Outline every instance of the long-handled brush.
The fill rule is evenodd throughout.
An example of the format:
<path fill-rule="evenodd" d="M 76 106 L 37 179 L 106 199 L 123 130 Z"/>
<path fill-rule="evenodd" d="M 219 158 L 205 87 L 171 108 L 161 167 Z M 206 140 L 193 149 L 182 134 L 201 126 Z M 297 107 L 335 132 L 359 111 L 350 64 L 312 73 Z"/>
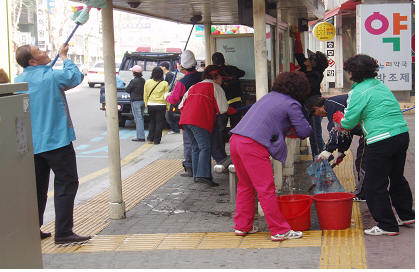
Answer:
<path fill-rule="evenodd" d="M 186 50 L 187 46 L 188 43 L 194 28 L 195 24 L 202 20 L 202 16 L 200 15 L 193 15 L 190 20 L 193 24 L 187 40 L 184 48 L 183 52 Z M 178 71 L 178 69 L 176 69 L 175 73 L 172 80 L 170 84 L 170 88 L 169 90 L 171 91 L 173 87 Z"/>
<path fill-rule="evenodd" d="M 71 18 L 76 24 L 76 25 L 67 39 L 64 44 L 67 45 L 80 25 L 81 25 L 87 22 L 89 18 L 89 12 L 91 8 L 92 7 L 85 6 L 84 8 L 82 7 L 75 7 L 74 10 L 75 11 L 71 17 Z M 57 60 L 58 60 L 59 54 L 59 52 L 49 66 L 53 67 Z"/>

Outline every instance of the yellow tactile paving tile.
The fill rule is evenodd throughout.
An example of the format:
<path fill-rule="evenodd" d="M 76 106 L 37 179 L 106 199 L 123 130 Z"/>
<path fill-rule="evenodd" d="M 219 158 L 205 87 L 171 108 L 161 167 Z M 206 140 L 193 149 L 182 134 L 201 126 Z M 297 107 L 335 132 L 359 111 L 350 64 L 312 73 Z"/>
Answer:
<path fill-rule="evenodd" d="M 96 235 L 90 240 L 87 243 L 83 244 L 80 248 L 76 250 L 76 253 L 81 252 L 98 252 L 113 251 L 117 249 L 125 238 L 125 235 L 112 235 L 100 236 Z"/>
<path fill-rule="evenodd" d="M 173 234 L 168 234 L 167 236 L 161 243 L 157 248 L 158 249 L 196 249 L 201 242 L 203 238 L 206 234 L 204 233 L 175 233 Z"/>
<path fill-rule="evenodd" d="M 182 166 L 180 158 L 173 160 L 162 160 L 156 161 L 138 171 L 126 179 L 122 181 L 122 190 L 127 211 L 132 208 L 150 194 L 168 181 L 175 175 L 182 170 Z M 74 212 L 74 232 L 80 235 L 96 235 L 110 224 L 109 213 L 109 204 L 110 194 L 108 189 L 85 202 L 75 207 Z M 50 232 L 54 235 L 54 229 L 55 221 L 52 221 L 42 227 L 42 231 Z M 52 253 L 57 246 L 43 243 L 42 248 L 43 253 Z M 56 249 L 60 252 L 64 251 Z"/>
<path fill-rule="evenodd" d="M 241 243 L 239 248 L 257 249 L 268 248 L 279 248 L 281 243 L 282 242 L 275 242 L 271 241 L 270 237 L 270 233 L 266 232 L 257 232 L 259 233 L 250 234 L 244 237 L 242 243 Z"/>
<path fill-rule="evenodd" d="M 312 155 L 300 155 L 300 159 L 303 161 L 311 161 L 312 159 Z"/>
<path fill-rule="evenodd" d="M 356 268 L 367 268 L 365 249 L 363 238 L 363 233 L 362 229 L 357 229 L 349 228 L 345 230 L 324 230 L 322 245 L 322 251 L 319 268 L 329 268 L 327 269 L 336 268 L 345 268 L 349 269 Z"/>
<path fill-rule="evenodd" d="M 121 244 L 116 250 L 117 251 L 141 251 L 152 250 L 156 249 L 158 245 L 162 242 L 167 235 L 168 234 L 135 234 L 133 235 L 127 235 L 126 237 Z"/>
<path fill-rule="evenodd" d="M 45 254 L 54 254 L 71 253 L 75 252 L 75 251 L 81 247 L 82 246 L 78 244 L 62 245 L 55 245 L 53 237 L 50 237 L 41 241 L 42 253 Z"/>
<path fill-rule="evenodd" d="M 319 268 L 322 269 L 363 269 L 367 268 L 366 253 L 363 233 L 362 220 L 359 205 L 359 203 L 354 202 L 352 208 L 351 227 L 344 230 L 323 230 L 321 253 Z M 353 157 L 351 152 L 347 150 L 345 160 L 338 166 L 334 170 L 341 183 L 347 192 L 353 191 L 355 187 L 355 181 L 353 169 Z"/>
<path fill-rule="evenodd" d="M 198 247 L 198 249 L 210 249 L 231 248 L 238 248 L 243 238 L 244 237 L 238 236 L 237 236 L 232 232 L 222 232 L 218 233 L 207 233 L 203 240 L 201 242 Z"/>
<path fill-rule="evenodd" d="M 322 232 L 319 230 L 313 230 L 311 231 L 303 231 L 303 237 L 300 239 L 295 239 L 282 241 L 280 247 L 320 247 L 321 245 Z"/>

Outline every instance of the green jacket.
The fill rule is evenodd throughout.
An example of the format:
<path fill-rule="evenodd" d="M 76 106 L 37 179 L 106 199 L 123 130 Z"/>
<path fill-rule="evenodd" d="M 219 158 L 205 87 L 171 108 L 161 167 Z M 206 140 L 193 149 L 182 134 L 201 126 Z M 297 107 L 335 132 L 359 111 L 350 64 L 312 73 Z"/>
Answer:
<path fill-rule="evenodd" d="M 408 126 L 403 116 L 398 102 L 389 88 L 380 81 L 374 78 L 369 78 L 359 83 L 355 83 L 348 95 L 347 106 L 345 110 L 344 117 L 341 121 L 341 124 L 344 129 L 351 129 L 360 123 L 368 145 L 369 144 L 383 140 L 408 131 Z"/>

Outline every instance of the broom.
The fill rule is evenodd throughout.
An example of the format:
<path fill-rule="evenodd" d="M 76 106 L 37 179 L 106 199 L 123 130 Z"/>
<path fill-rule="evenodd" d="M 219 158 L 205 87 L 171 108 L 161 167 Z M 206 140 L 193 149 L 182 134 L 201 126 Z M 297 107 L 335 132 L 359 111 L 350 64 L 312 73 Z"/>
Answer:
<path fill-rule="evenodd" d="M 73 7 L 74 12 L 71 18 L 76 24 L 76 25 L 67 39 L 64 44 L 67 45 L 80 25 L 81 25 L 87 22 L 89 18 L 89 12 L 91 8 L 92 7 L 85 6 L 84 8 L 80 6 L 78 7 Z M 58 60 L 59 54 L 58 52 L 56 56 L 49 66 L 53 67 L 57 60 Z"/>

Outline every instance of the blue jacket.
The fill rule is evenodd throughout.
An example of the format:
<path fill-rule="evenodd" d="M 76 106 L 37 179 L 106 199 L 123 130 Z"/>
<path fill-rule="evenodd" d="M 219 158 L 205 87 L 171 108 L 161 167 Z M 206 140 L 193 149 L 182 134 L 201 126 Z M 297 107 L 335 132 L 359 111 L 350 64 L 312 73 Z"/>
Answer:
<path fill-rule="evenodd" d="M 347 101 L 348 95 L 344 94 L 327 98 L 325 101 L 324 106 L 327 115 L 328 123 L 327 128 L 329 132 L 329 137 L 328 141 L 325 145 L 324 149 L 330 152 L 332 152 L 337 149 L 339 152 L 343 153 L 350 148 L 351 142 L 352 144 L 353 135 L 363 136 L 362 129 L 358 126 L 351 130 L 348 134 L 344 133 L 340 133 L 338 130 L 334 129 L 335 125 L 333 119 L 333 114 L 338 111 L 340 111 L 343 113 L 347 106 Z"/>
<path fill-rule="evenodd" d="M 298 137 L 303 138 L 307 137 L 311 134 L 312 130 L 303 113 L 301 104 L 296 100 L 287 95 L 273 91 L 265 95 L 254 104 L 231 132 L 240 135 L 250 138 L 259 143 L 267 148 L 271 156 L 275 159 L 285 163 L 287 155 L 287 147 L 285 143 L 285 135 L 293 126 Z"/>
<path fill-rule="evenodd" d="M 49 65 L 33 66 L 26 67 L 22 73 L 16 77 L 15 82 L 28 82 L 29 90 L 24 93 L 29 93 L 32 131 L 33 145 L 35 154 L 57 149 L 70 144 L 76 138 L 69 112 L 66 97 L 64 91 L 79 85 L 83 79 L 83 75 L 72 61 L 68 59 L 64 61 L 64 66 L 62 70 L 53 70 Z"/>

